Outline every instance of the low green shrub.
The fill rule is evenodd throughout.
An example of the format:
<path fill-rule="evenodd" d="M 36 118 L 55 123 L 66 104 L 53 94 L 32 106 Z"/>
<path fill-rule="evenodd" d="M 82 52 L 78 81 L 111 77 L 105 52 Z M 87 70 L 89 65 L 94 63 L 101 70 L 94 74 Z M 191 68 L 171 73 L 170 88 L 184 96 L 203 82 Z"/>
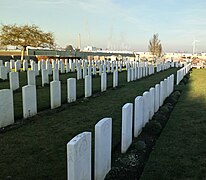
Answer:
<path fill-rule="evenodd" d="M 153 120 L 148 123 L 146 125 L 144 129 L 145 131 L 146 132 L 151 135 L 156 135 L 160 134 L 160 133 L 162 129 L 162 125 L 160 124 L 161 123 L 155 120 Z"/>
<path fill-rule="evenodd" d="M 134 142 L 134 147 L 137 151 L 141 151 L 145 149 L 146 147 L 146 145 L 144 141 L 141 140 L 137 141 L 135 144 Z"/>

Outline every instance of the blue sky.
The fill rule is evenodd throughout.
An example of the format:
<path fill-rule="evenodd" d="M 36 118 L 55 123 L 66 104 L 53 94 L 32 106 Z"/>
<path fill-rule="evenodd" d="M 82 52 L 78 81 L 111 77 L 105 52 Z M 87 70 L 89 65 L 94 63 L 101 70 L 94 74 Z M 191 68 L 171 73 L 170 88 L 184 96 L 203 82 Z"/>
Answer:
<path fill-rule="evenodd" d="M 192 43 L 194 39 L 199 40 L 196 47 L 199 52 L 206 51 L 206 0 L 123 0 L 38 0 L 0 0 L 0 23 L 5 24 L 35 24 L 45 31 L 49 31 L 54 32 L 55 40 L 60 46 L 64 47 L 69 44 L 77 47 L 77 38 L 79 33 L 81 36 L 81 46 L 92 45 L 98 47 L 120 50 L 124 49 L 140 51 L 148 51 L 148 41 L 154 33 L 158 33 L 163 46 L 163 51 L 168 52 L 185 51 L 192 52 Z"/>

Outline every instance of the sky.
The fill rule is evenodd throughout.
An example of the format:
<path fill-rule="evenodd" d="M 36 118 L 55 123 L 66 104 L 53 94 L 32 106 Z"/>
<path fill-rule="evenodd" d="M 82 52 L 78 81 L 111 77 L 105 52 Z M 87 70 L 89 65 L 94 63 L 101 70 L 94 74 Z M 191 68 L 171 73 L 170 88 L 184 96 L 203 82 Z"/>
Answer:
<path fill-rule="evenodd" d="M 206 52 L 206 0 L 0 0 L 0 24 L 13 24 L 22 25 L 27 24 L 31 25 L 34 24 L 38 26 L 45 32 L 53 32 L 55 38 L 55 42 L 62 47 L 70 44 L 77 48 L 78 42 L 78 36 L 80 33 L 81 45 L 82 48 L 89 45 L 104 49 L 121 50 L 148 51 L 148 45 L 149 41 L 154 34 L 158 33 L 163 47 L 163 52 L 192 52 L 193 41 L 197 39 L 196 46 L 196 52 Z"/>

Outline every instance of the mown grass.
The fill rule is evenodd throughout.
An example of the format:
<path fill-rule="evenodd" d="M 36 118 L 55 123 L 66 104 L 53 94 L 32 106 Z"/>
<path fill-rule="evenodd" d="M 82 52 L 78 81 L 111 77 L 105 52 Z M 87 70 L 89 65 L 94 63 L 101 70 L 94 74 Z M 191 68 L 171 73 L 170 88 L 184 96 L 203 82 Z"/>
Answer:
<path fill-rule="evenodd" d="M 151 154 L 149 159 L 146 165 L 142 175 L 142 180 L 169 179 L 205 179 L 206 175 L 206 131 L 206 80 L 206 69 L 199 70 L 193 69 L 189 82 L 186 86 L 177 104 L 174 109 L 166 126 L 161 135 L 156 143 L 154 150 Z"/>
<path fill-rule="evenodd" d="M 172 73 L 176 73 L 176 69 L 174 68 L 168 70 L 137 81 L 128 83 L 125 85 L 121 85 L 115 89 L 112 88 L 103 93 L 97 94 L 91 98 L 85 100 L 81 98 L 76 102 L 72 104 L 67 104 L 56 110 L 43 112 L 30 119 L 30 122 L 16 129 L 0 134 L 0 180 L 9 177 L 16 179 L 66 179 L 66 143 L 78 134 L 84 131 L 91 131 L 94 139 L 94 128 L 96 123 L 103 118 L 108 117 L 112 117 L 112 135 L 113 139 L 112 144 L 113 148 L 117 147 L 120 141 L 121 127 L 121 110 L 123 105 L 128 102 L 134 102 L 135 97 L 142 94 L 145 91 L 159 82 Z M 126 74 L 122 73 L 123 77 L 119 77 L 120 81 L 126 81 Z"/>

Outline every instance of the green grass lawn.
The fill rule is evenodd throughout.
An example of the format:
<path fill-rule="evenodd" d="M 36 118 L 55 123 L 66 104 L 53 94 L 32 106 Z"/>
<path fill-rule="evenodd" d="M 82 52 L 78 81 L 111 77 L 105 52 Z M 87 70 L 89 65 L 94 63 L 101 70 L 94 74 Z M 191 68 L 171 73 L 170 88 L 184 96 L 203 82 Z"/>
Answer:
<path fill-rule="evenodd" d="M 108 117 L 112 117 L 113 130 L 112 135 L 113 139 L 112 144 L 113 148 L 117 147 L 120 143 L 121 125 L 121 111 L 124 104 L 128 102 L 133 102 L 136 96 L 140 95 L 151 87 L 158 83 L 166 77 L 173 73 L 175 74 L 177 70 L 175 67 L 170 69 L 142 79 L 130 83 L 126 83 L 126 72 L 121 73 L 119 77 L 120 82 L 120 86 L 115 89 L 111 88 L 105 92 L 97 94 L 90 98 L 85 100 L 82 98 L 78 99 L 77 102 L 70 104 L 66 104 L 59 109 L 42 112 L 30 119 L 29 122 L 16 129 L 0 134 L 0 180 L 10 176 L 15 179 L 66 179 L 66 143 L 78 134 L 84 131 L 91 131 L 94 139 L 94 128 L 96 123 L 103 118 Z M 109 79 L 109 84 L 112 84 L 112 78 Z"/>
<path fill-rule="evenodd" d="M 190 179 L 192 180 L 197 179 L 197 180 L 206 178 L 206 110 L 206 69 L 199 70 L 193 69 L 189 82 L 186 86 L 175 108 L 171 114 L 170 118 L 160 137 L 159 137 L 142 174 L 142 180 L 169 179 Z"/>

